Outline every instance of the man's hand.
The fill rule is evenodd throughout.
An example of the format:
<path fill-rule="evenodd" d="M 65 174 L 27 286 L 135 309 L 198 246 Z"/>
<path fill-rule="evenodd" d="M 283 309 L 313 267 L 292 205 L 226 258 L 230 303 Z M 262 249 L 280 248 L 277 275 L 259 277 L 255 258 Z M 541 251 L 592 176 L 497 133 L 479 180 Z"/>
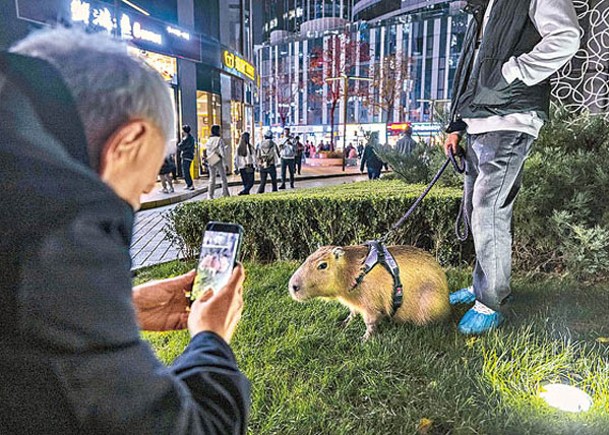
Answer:
<path fill-rule="evenodd" d="M 188 314 L 188 301 L 184 294 L 191 290 L 196 272 L 193 270 L 184 275 L 159 281 L 153 281 L 133 288 L 133 299 L 139 324 L 142 330 L 161 331 L 183 329 L 187 327 Z"/>
<path fill-rule="evenodd" d="M 218 291 L 214 294 L 211 290 L 206 291 L 192 304 L 190 315 L 188 318 L 188 328 L 192 337 L 200 332 L 209 331 L 216 333 L 229 343 L 236 327 L 241 317 L 243 306 L 242 287 L 245 276 L 244 268 L 239 264 L 235 268 L 229 281 L 226 286 Z"/>
<path fill-rule="evenodd" d="M 459 155 L 459 144 L 461 137 L 459 134 L 455 133 L 450 133 L 447 137 L 444 146 L 444 150 L 447 157 L 450 155 L 450 150 L 452 150 L 455 156 Z"/>

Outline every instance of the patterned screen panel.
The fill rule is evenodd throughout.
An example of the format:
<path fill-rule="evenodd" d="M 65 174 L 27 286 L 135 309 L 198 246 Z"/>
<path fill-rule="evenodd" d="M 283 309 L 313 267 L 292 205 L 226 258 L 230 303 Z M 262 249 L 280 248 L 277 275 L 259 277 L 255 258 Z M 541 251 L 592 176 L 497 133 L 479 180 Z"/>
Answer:
<path fill-rule="evenodd" d="M 582 32 L 582 46 L 576 55 L 552 80 L 552 94 L 555 100 L 560 100 L 570 111 L 577 112 L 587 108 L 593 113 L 604 114 L 609 120 L 609 0 L 573 0 L 578 15 Z"/>

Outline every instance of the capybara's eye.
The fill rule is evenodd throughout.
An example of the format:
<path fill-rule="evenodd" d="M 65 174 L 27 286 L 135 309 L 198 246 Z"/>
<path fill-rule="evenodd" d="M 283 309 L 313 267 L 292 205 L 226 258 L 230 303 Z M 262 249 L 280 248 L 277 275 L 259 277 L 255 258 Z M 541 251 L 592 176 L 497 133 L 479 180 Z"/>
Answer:
<path fill-rule="evenodd" d="M 321 270 L 327 269 L 328 265 L 328 263 L 327 262 L 323 262 L 318 265 L 318 269 Z"/>

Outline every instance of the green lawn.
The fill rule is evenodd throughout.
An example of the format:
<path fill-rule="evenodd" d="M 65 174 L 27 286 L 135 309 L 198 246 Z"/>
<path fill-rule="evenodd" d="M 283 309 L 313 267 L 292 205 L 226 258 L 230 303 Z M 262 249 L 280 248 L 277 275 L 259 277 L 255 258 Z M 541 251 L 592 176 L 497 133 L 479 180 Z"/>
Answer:
<path fill-rule="evenodd" d="M 253 434 L 565 434 L 609 434 L 609 343 L 609 285 L 587 287 L 550 278 L 535 280 L 517 277 L 513 281 L 513 316 L 503 329 L 480 338 L 466 338 L 456 332 L 456 323 L 465 309 L 455 310 L 449 323 L 424 328 L 384 322 L 377 337 L 366 343 L 359 341 L 366 328 L 360 319 L 343 331 L 336 324 L 348 314 L 339 304 L 320 301 L 300 304 L 290 300 L 286 284 L 297 263 L 276 263 L 271 265 L 247 264 L 248 278 L 245 288 L 245 311 L 232 344 L 241 368 L 252 381 L 252 409 L 249 431 Z M 536 397 L 539 386 L 547 382 L 570 383 L 586 390 L 594 399 L 593 408 L 588 413 L 572 414 L 552 410 Z M 179 354 L 188 341 L 188 333 L 144 333 L 162 361 L 169 363 Z M 145 270 L 138 275 L 137 282 L 164 277 L 187 270 L 194 264 L 173 263 Z M 468 277 L 465 271 L 452 270 L 448 273 L 451 290 L 466 285 Z"/>

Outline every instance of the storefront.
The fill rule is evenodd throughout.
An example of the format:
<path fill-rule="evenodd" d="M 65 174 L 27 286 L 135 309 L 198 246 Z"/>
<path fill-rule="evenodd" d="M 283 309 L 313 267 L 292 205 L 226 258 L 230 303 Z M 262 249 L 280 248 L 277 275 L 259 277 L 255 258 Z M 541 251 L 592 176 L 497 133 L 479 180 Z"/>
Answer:
<path fill-rule="evenodd" d="M 191 84 L 180 83 L 179 76 L 180 59 L 186 62 L 200 63 L 202 59 L 201 50 L 201 39 L 199 35 L 174 25 L 136 12 L 95 0 L 58 0 L 41 2 L 37 0 L 16 0 L 17 18 L 44 25 L 61 22 L 84 28 L 87 32 L 105 32 L 115 37 L 130 42 L 127 49 L 130 54 L 141 58 L 164 78 L 172 95 L 176 110 L 176 136 L 172 142 L 176 143 L 179 139 L 180 125 L 184 124 L 182 110 L 184 102 L 182 98 L 184 87 Z"/>

